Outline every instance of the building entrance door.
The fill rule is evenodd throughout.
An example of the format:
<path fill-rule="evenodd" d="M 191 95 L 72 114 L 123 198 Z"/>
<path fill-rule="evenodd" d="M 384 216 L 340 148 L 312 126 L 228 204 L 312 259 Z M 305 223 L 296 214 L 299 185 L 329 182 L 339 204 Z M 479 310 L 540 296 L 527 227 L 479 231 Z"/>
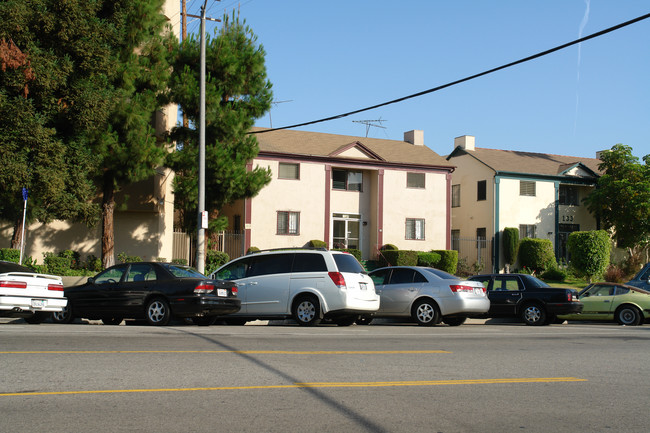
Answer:
<path fill-rule="evenodd" d="M 333 216 L 333 248 L 338 249 L 360 249 L 360 215 L 356 214 L 335 214 Z"/>

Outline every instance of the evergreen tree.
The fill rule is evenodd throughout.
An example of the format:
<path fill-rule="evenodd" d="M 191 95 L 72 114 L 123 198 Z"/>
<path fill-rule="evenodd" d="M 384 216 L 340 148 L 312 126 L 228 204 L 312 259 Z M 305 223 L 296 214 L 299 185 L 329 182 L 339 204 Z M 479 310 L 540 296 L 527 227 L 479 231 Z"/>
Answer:
<path fill-rule="evenodd" d="M 162 0 L 8 0 L 0 4 L 0 40 L 14 42 L 28 62 L 11 68 L 3 51 L 3 70 L 0 78 L 0 116 L 13 122 L 0 129 L 0 139 L 3 144 L 0 163 L 6 160 L 17 168 L 15 173 L 3 173 L 2 184 L 14 187 L 24 183 L 30 190 L 30 202 L 40 205 L 39 219 L 82 219 L 90 222 L 97 216 L 90 199 L 99 189 L 102 198 L 102 262 L 105 267 L 114 264 L 113 227 L 114 195 L 117 188 L 153 175 L 155 167 L 162 163 L 166 152 L 164 141 L 156 138 L 151 122 L 156 111 L 162 107 L 161 97 L 168 84 L 171 56 L 177 43 L 170 30 L 165 28 L 166 18 L 161 14 Z M 3 200 L 1 218 L 16 218 L 10 213 L 22 208 L 14 200 Z M 2 198 L 21 195 L 19 191 L 1 191 Z M 32 197 L 42 201 L 43 205 L 31 201 Z"/>
<path fill-rule="evenodd" d="M 87 80 L 87 68 L 80 67 L 77 71 L 73 66 L 78 49 L 72 41 L 62 43 L 71 36 L 66 32 L 74 23 L 67 24 L 57 16 L 57 2 L 49 0 L 8 0 L 0 4 L 0 64 L 0 209 L 0 218 L 15 222 L 11 248 L 18 248 L 22 235 L 23 187 L 29 191 L 27 221 L 49 222 L 53 219 L 65 219 L 92 223 L 96 218 L 97 207 L 91 201 L 95 191 L 90 176 L 96 161 L 88 150 L 80 144 L 84 129 L 76 127 L 75 118 L 94 118 L 97 107 L 71 106 L 75 102 L 69 96 L 78 84 Z"/>
<path fill-rule="evenodd" d="M 599 167 L 604 173 L 598 180 L 596 188 L 585 200 L 589 209 L 600 221 L 604 229 L 612 230 L 618 247 L 627 248 L 632 263 L 632 268 L 638 268 L 641 251 L 650 244 L 650 155 L 644 155 L 642 164 L 632 153 L 632 148 L 621 144 L 617 144 L 608 151 L 601 153 L 602 162 Z"/>
<path fill-rule="evenodd" d="M 247 164 L 257 155 L 259 148 L 255 136 L 248 134 L 256 118 L 262 117 L 270 107 L 272 98 L 271 85 L 267 78 L 264 60 L 265 52 L 248 26 L 233 14 L 231 18 L 225 15 L 221 28 L 213 38 L 206 37 L 206 162 L 205 196 L 206 209 L 214 219 L 222 206 L 236 200 L 256 195 L 262 187 L 270 182 L 270 171 L 261 168 L 247 169 Z M 191 37 L 180 45 L 173 68 L 169 96 L 171 101 L 178 103 L 191 122 L 190 127 L 178 126 L 172 132 L 171 136 L 178 144 L 176 152 L 169 154 L 167 161 L 176 174 L 174 181 L 175 203 L 185 230 L 194 231 L 197 226 L 198 192 L 198 158 L 199 132 L 196 128 L 199 122 L 200 39 Z"/>

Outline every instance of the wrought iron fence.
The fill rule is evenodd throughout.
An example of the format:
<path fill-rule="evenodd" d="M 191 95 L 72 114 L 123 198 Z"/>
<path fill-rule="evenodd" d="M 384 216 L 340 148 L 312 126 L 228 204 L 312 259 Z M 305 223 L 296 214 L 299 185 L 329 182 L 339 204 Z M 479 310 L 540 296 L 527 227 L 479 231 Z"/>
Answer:
<path fill-rule="evenodd" d="M 492 272 L 493 268 L 493 255 L 492 253 L 493 239 L 452 237 L 452 249 L 458 251 L 459 262 L 458 269 L 458 273 L 474 274 L 482 272 Z"/>
<path fill-rule="evenodd" d="M 232 260 L 245 254 L 245 240 L 244 233 L 239 231 L 222 231 L 217 234 L 215 241 L 217 250 L 227 253 Z M 195 247 L 193 243 L 193 237 L 186 233 L 181 231 L 175 231 L 173 239 L 173 260 L 186 260 L 188 264 L 193 264 L 195 255 Z"/>

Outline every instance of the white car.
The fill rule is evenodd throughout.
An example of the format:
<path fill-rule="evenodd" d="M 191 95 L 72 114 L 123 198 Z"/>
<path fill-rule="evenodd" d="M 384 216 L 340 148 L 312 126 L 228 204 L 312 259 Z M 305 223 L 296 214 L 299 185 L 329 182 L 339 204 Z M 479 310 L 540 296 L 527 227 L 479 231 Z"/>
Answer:
<path fill-rule="evenodd" d="M 12 262 L 0 261 L 0 316 L 7 317 L 22 317 L 27 323 L 40 323 L 50 316 L 50 313 L 63 311 L 67 304 L 67 300 L 64 296 L 64 289 L 61 277 L 57 276 L 37 273 L 28 268 Z"/>
<path fill-rule="evenodd" d="M 234 281 L 237 285 L 238 295 L 241 300 L 241 310 L 224 319 L 226 323 L 242 324 L 249 320 L 264 319 L 293 318 L 299 325 L 312 326 L 317 324 L 323 319 L 328 319 L 341 326 L 350 326 L 360 314 L 369 314 L 378 311 L 380 300 L 375 291 L 373 282 L 357 259 L 349 253 L 319 249 L 286 249 L 261 251 L 238 258 L 226 264 L 210 275 L 213 279 Z"/>

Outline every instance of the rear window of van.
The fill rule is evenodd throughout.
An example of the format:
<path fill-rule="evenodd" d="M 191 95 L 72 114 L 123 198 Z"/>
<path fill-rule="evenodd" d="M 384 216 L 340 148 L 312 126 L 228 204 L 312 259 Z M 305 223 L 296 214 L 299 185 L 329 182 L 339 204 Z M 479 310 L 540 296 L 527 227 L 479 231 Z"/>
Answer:
<path fill-rule="evenodd" d="M 336 264 L 339 272 L 346 273 L 366 273 L 365 270 L 354 256 L 350 254 L 332 254 Z"/>

